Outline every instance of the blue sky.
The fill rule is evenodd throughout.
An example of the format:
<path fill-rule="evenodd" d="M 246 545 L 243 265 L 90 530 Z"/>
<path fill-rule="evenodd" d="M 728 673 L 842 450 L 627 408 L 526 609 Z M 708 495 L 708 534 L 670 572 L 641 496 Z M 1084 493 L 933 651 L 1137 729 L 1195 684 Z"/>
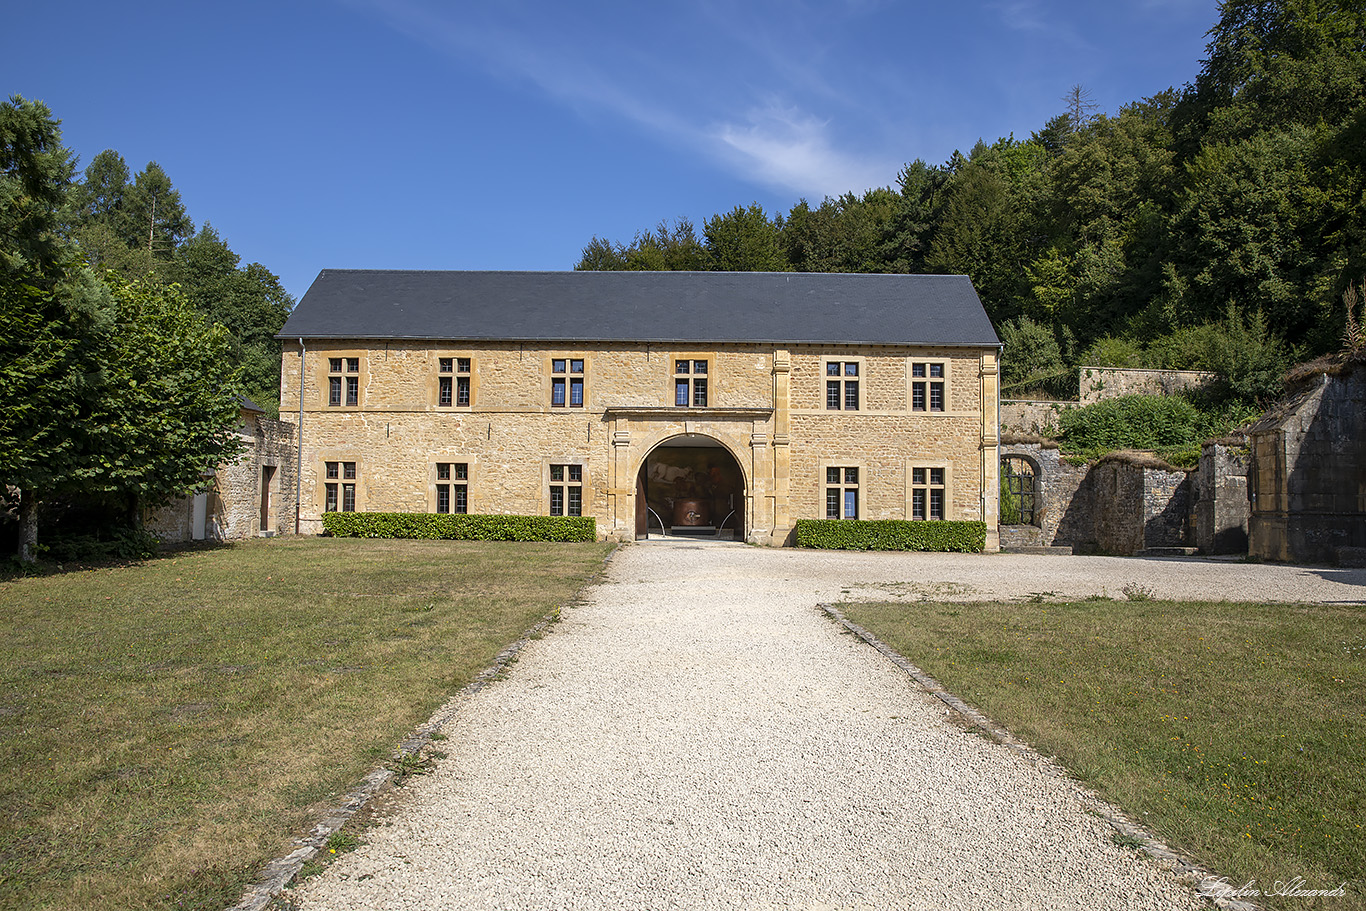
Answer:
<path fill-rule="evenodd" d="M 620 242 L 664 219 L 689 216 L 698 227 L 711 215 L 753 202 L 784 213 L 797 201 L 894 184 L 899 167 L 918 157 L 935 164 L 982 138 L 1026 137 L 1063 109 L 1062 95 L 1081 83 L 1105 112 L 1195 78 L 1218 0 L 959 0 L 955 2 L 708 0 L 672 3 L 395 0 L 328 0 L 8 3 L 0 63 L 4 92 L 43 100 L 63 122 L 64 140 L 84 165 L 105 148 L 117 149 L 135 172 L 154 159 L 169 173 L 198 228 L 208 220 L 244 259 L 266 264 L 298 298 L 321 268 L 569 269 L 594 234 Z"/>

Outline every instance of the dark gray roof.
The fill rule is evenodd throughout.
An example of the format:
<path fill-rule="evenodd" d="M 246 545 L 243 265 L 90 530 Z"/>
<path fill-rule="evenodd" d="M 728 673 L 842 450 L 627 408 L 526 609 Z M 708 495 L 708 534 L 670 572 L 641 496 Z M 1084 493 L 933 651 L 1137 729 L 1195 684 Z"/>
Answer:
<path fill-rule="evenodd" d="M 729 342 L 995 346 L 1000 343 L 967 276 L 798 273 L 656 272 L 555 272 L 322 270 L 279 333 L 279 338 L 481 340 L 605 342 Z"/>

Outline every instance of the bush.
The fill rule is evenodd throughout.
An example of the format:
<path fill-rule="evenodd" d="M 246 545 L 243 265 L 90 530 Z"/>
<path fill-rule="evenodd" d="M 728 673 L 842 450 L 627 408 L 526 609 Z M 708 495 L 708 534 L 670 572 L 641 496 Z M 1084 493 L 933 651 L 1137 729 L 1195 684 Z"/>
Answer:
<path fill-rule="evenodd" d="M 829 549 L 956 552 L 981 552 L 985 546 L 986 523 L 972 521 L 847 520 L 798 520 L 796 524 L 796 542 L 798 546 Z"/>
<path fill-rule="evenodd" d="M 1234 402 L 1202 411 L 1187 396 L 1155 396 L 1129 395 L 1101 401 L 1084 407 L 1063 412 L 1059 417 L 1061 427 L 1060 446 L 1067 456 L 1093 459 L 1112 451 L 1126 449 L 1151 450 L 1173 465 L 1188 467 L 1198 463 L 1201 443 L 1208 439 L 1221 436 L 1255 418 L 1259 412 L 1256 408 Z M 1203 398 L 1198 391 L 1191 395 Z"/>
<path fill-rule="evenodd" d="M 324 534 L 340 537 L 396 538 L 424 539 L 589 542 L 596 540 L 596 523 L 593 517 L 571 517 L 402 513 L 360 513 L 330 512 L 323 515 Z"/>

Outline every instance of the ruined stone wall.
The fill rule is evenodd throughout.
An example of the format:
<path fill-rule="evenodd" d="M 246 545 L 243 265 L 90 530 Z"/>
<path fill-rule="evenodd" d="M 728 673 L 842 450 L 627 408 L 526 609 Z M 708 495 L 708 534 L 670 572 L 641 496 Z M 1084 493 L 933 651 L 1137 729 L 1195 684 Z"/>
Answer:
<path fill-rule="evenodd" d="M 1215 379 L 1216 375 L 1210 372 L 1096 367 L 1081 366 L 1079 370 L 1079 401 L 1083 405 L 1126 395 L 1169 395 L 1188 389 L 1197 388 Z"/>
<path fill-rule="evenodd" d="M 1247 467 L 1250 453 L 1246 446 L 1211 441 L 1204 444 L 1198 471 L 1192 478 L 1195 503 L 1195 544 L 1205 554 L 1247 553 L 1248 548 L 1248 524 L 1250 512 L 1248 496 Z"/>
<path fill-rule="evenodd" d="M 1024 457 L 1036 466 L 1037 521 L 1034 526 L 1001 526 L 1001 546 L 1071 546 L 1079 550 L 1131 555 L 1149 547 L 1185 546 L 1189 543 L 1193 488 L 1187 472 L 1148 467 L 1122 458 L 1108 458 L 1088 467 L 1067 465 L 1057 449 L 1035 443 L 1002 445 L 1001 457 Z"/>
<path fill-rule="evenodd" d="M 1337 562 L 1346 550 L 1366 547 L 1366 367 L 1359 366 L 1338 376 L 1322 374 L 1311 378 L 1294 394 L 1248 430 L 1251 451 L 1249 473 L 1251 511 L 1249 519 L 1249 553 L 1267 559 L 1323 563 Z"/>
<path fill-rule="evenodd" d="M 1077 402 L 1069 402 L 1022 400 L 1002 400 L 1000 410 L 1001 432 L 1050 436 L 1060 426 L 1060 415 L 1065 411 L 1079 407 Z"/>
<path fill-rule="evenodd" d="M 636 473 L 653 446 L 676 435 L 694 434 L 718 441 L 741 466 L 746 482 L 746 528 L 750 539 L 785 541 L 794 519 L 825 516 L 824 471 L 831 466 L 860 468 L 861 518 L 906 518 L 911 474 L 914 467 L 944 467 L 948 476 L 946 518 L 995 520 L 995 351 L 797 346 L 789 351 L 758 345 L 725 345 L 690 348 L 637 344 L 571 348 L 499 343 L 452 346 L 382 342 L 309 343 L 304 364 L 303 531 L 320 531 L 328 462 L 355 462 L 357 511 L 435 511 L 436 464 L 467 463 L 470 513 L 547 514 L 550 465 L 574 463 L 583 467 L 584 514 L 597 517 L 601 535 L 632 537 Z M 944 412 L 911 412 L 912 363 L 943 363 L 946 399 Z M 679 360 L 707 361 L 708 403 L 706 409 L 674 406 L 675 362 Z M 553 407 L 550 394 L 554 359 L 584 360 L 584 407 Z M 471 396 L 468 408 L 438 405 L 439 359 L 470 359 Z M 827 410 L 825 364 L 830 361 L 858 363 L 858 408 Z M 328 404 L 331 358 L 358 358 L 359 400 L 355 406 Z M 287 345 L 282 373 L 282 413 L 293 414 L 299 403 L 299 349 Z"/>

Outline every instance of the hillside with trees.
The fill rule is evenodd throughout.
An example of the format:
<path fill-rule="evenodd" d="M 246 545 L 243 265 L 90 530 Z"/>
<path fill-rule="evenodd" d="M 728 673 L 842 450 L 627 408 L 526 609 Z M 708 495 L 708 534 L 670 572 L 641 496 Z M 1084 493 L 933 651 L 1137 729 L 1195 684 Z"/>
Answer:
<path fill-rule="evenodd" d="M 1343 0 L 1224 0 L 1195 83 L 1125 105 L 1115 114 L 1101 114 L 1080 85 L 1061 101 L 1062 111 L 1023 140 L 1012 137 L 982 142 L 936 166 L 917 160 L 903 167 L 894 185 L 793 206 L 786 214 L 743 205 L 705 220 L 700 236 L 686 219 L 643 231 L 626 244 L 593 237 L 576 268 L 940 273 L 969 274 L 1005 344 L 1004 395 L 1075 394 L 1076 364 L 1216 370 L 1223 376 L 1225 395 L 1250 402 L 1273 394 L 1287 365 L 1336 348 L 1344 326 L 1343 292 L 1366 273 L 1366 6 Z"/>

